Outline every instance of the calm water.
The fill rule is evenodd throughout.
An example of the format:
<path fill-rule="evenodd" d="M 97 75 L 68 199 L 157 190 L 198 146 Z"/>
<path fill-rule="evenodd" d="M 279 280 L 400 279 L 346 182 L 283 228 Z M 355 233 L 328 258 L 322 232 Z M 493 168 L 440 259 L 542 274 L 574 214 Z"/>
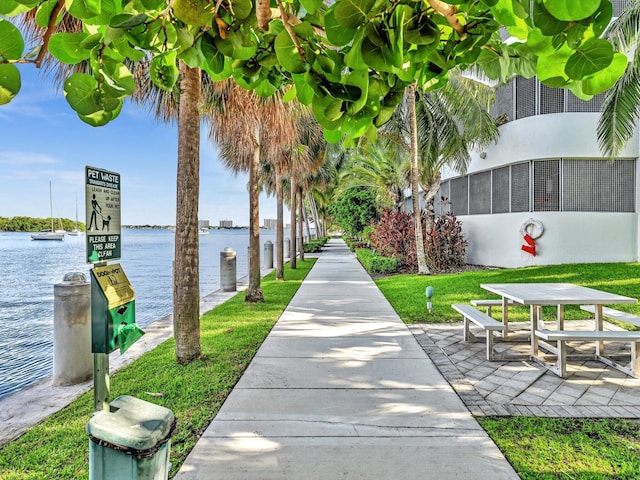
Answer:
<path fill-rule="evenodd" d="M 0 337 L 0 398 L 16 391 L 44 377 L 53 375 L 53 285 L 61 282 L 66 273 L 75 271 L 84 273 L 89 281 L 89 266 L 85 261 L 85 236 L 67 236 L 64 242 L 48 241 L 32 241 L 29 233 L 0 233 L 0 329 L 3 333 Z M 138 325 L 144 326 L 172 312 L 172 272 L 174 233 L 168 230 L 149 230 L 125 229 L 122 233 L 122 257 L 119 261 L 136 293 L 136 318 Z M 200 235 L 200 276 L 201 296 L 219 289 L 219 275 L 220 252 L 228 246 L 237 252 L 237 276 L 242 277 L 247 274 L 247 251 L 249 240 L 248 230 L 212 230 L 209 235 Z M 275 232 L 262 230 L 261 235 L 261 254 L 268 239 L 275 244 Z"/>

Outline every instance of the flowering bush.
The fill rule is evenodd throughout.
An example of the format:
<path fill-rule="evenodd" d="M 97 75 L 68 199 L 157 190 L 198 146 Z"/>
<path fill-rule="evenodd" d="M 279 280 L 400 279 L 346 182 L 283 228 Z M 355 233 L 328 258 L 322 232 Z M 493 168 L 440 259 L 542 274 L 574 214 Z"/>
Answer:
<path fill-rule="evenodd" d="M 430 270 L 435 273 L 452 271 L 464 267 L 465 263 L 465 254 L 468 243 L 464 238 L 461 224 L 453 214 L 449 212 L 436 218 L 434 227 L 431 233 L 425 240 L 425 247 L 427 259 L 427 264 Z"/>
<path fill-rule="evenodd" d="M 414 221 L 411 213 L 394 210 L 385 210 L 371 232 L 370 237 L 372 246 L 380 255 L 396 258 L 398 269 L 406 269 L 412 271 L 417 271 L 417 258 L 415 244 Z M 467 243 L 463 236 L 461 224 L 453 214 L 447 213 L 436 218 L 433 230 L 429 235 L 425 235 L 425 248 L 428 268 L 434 273 L 446 272 L 458 269 L 464 266 Z M 422 218 L 423 231 L 425 228 L 426 215 L 423 211 Z"/>
<path fill-rule="evenodd" d="M 383 212 L 378 222 L 374 224 L 373 230 L 370 234 L 370 238 L 372 245 L 376 250 L 380 254 L 387 257 L 392 257 L 396 259 L 398 268 L 408 268 L 415 271 L 417 263 L 415 249 L 414 223 L 412 215 L 406 212 L 388 209 Z"/>

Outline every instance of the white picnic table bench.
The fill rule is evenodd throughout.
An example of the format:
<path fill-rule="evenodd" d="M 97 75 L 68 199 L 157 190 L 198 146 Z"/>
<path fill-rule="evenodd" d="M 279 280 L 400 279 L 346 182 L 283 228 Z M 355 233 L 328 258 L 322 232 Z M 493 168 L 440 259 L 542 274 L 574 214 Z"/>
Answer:
<path fill-rule="evenodd" d="M 471 333 L 469 327 L 469 322 L 472 322 L 482 328 L 486 333 L 486 357 L 488 361 L 497 360 L 497 355 L 494 349 L 494 331 L 504 331 L 505 327 L 503 323 L 493 318 L 479 310 L 473 306 L 468 304 L 451 304 L 452 308 L 462 315 L 464 320 L 464 342 L 470 342 L 474 337 Z"/>
<path fill-rule="evenodd" d="M 502 299 L 472 300 L 474 306 L 483 306 L 488 309 L 486 316 L 471 305 L 452 305 L 465 319 L 465 341 L 468 337 L 468 322 L 472 321 L 482 327 L 487 333 L 487 360 L 495 359 L 496 355 L 493 348 L 493 331 L 501 331 L 506 335 L 508 328 L 508 308 L 502 308 L 502 330 L 489 321 L 495 321 L 490 315 L 490 307 L 495 306 L 525 305 L 530 307 L 531 337 L 531 359 L 541 364 L 561 377 L 566 376 L 567 351 L 566 343 L 571 341 L 582 342 L 594 342 L 596 346 L 595 359 L 635 377 L 640 376 L 640 332 L 624 331 L 603 331 L 603 317 L 607 316 L 640 327 L 640 318 L 602 306 L 607 305 L 638 303 L 636 299 L 568 283 L 510 283 L 508 284 L 484 284 L 480 286 L 489 292 L 502 296 Z M 564 330 L 564 305 L 579 305 L 584 309 L 595 314 L 595 327 L 593 331 L 571 330 Z M 604 355 L 604 344 L 608 340 L 628 343 L 631 348 L 631 362 L 627 365 L 623 365 L 609 358 Z M 542 306 L 546 305 L 558 307 L 557 330 L 548 330 L 541 323 Z M 557 349 L 547 344 L 542 347 L 558 356 L 555 364 L 548 363 L 539 352 L 539 340 L 557 343 Z"/>

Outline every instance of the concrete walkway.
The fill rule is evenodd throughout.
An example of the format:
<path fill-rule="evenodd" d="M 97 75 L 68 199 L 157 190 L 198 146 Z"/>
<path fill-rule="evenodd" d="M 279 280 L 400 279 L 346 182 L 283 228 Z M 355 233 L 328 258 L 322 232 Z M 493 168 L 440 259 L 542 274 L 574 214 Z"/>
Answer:
<path fill-rule="evenodd" d="M 368 479 L 515 479 L 519 477 L 431 361 L 342 240 L 333 239 L 329 244 L 213 421 L 190 454 L 176 478 L 183 479 L 301 480 Z"/>

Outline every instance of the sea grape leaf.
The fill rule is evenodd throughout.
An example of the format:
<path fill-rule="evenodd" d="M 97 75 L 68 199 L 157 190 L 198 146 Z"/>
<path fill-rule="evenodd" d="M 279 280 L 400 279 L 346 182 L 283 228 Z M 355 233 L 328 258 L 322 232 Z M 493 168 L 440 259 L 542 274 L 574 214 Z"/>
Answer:
<path fill-rule="evenodd" d="M 223 70 L 225 65 L 224 56 L 218 49 L 213 38 L 208 35 L 202 36 L 200 47 L 207 66 L 207 70 L 219 75 Z"/>
<path fill-rule="evenodd" d="M 89 36 L 85 33 L 68 33 L 63 32 L 52 35 L 49 45 L 49 52 L 56 58 L 62 62 L 68 64 L 76 64 L 90 57 L 90 50 L 83 47 L 82 42 Z"/>
<path fill-rule="evenodd" d="M 98 84 L 97 80 L 88 74 L 80 73 L 75 73 L 68 78 L 64 84 L 64 94 L 67 101 L 73 110 L 82 115 L 89 115 L 102 110 L 99 100 Z"/>
<path fill-rule="evenodd" d="M 594 38 L 583 43 L 569 58 L 566 64 L 565 71 L 568 77 L 575 80 L 580 80 L 609 66 L 613 58 L 613 47 L 607 40 Z"/>
<path fill-rule="evenodd" d="M 19 71 L 15 65 L 11 64 L 0 63 L 0 106 L 10 102 L 20 90 L 21 86 L 21 80 Z"/>
<path fill-rule="evenodd" d="M 336 21 L 335 14 L 335 8 L 331 7 L 325 15 L 325 29 L 328 41 L 335 46 L 343 46 L 348 44 L 353 39 L 357 29 L 351 29 L 345 28 Z"/>
<path fill-rule="evenodd" d="M 337 5 L 335 9 L 335 18 L 339 24 L 346 28 L 354 29 L 365 23 L 368 17 L 367 16 L 374 4 L 374 0 L 342 0 Z"/>
<path fill-rule="evenodd" d="M 582 20 L 594 14 L 600 6 L 601 0 L 543 0 L 543 4 L 551 15 L 560 20 L 569 22 L 572 21 Z"/>
<path fill-rule="evenodd" d="M 612 87 L 624 72 L 628 65 L 628 58 L 622 53 L 616 52 L 613 57 L 611 64 L 606 68 L 594 74 L 583 79 L 581 83 L 582 90 L 585 94 L 592 95 L 596 95 L 605 91 Z"/>
<path fill-rule="evenodd" d="M 18 60 L 22 55 L 24 48 L 24 41 L 19 29 L 10 22 L 8 20 L 0 19 L 0 60 Z"/>
<path fill-rule="evenodd" d="M 101 13 L 101 0 L 65 0 L 65 8 L 71 15 L 81 20 L 95 17 Z"/>
<path fill-rule="evenodd" d="M 292 73 L 301 73 L 305 71 L 305 65 L 299 53 L 288 32 L 284 29 L 276 38 L 274 44 L 276 54 L 280 63 L 284 69 Z"/>

